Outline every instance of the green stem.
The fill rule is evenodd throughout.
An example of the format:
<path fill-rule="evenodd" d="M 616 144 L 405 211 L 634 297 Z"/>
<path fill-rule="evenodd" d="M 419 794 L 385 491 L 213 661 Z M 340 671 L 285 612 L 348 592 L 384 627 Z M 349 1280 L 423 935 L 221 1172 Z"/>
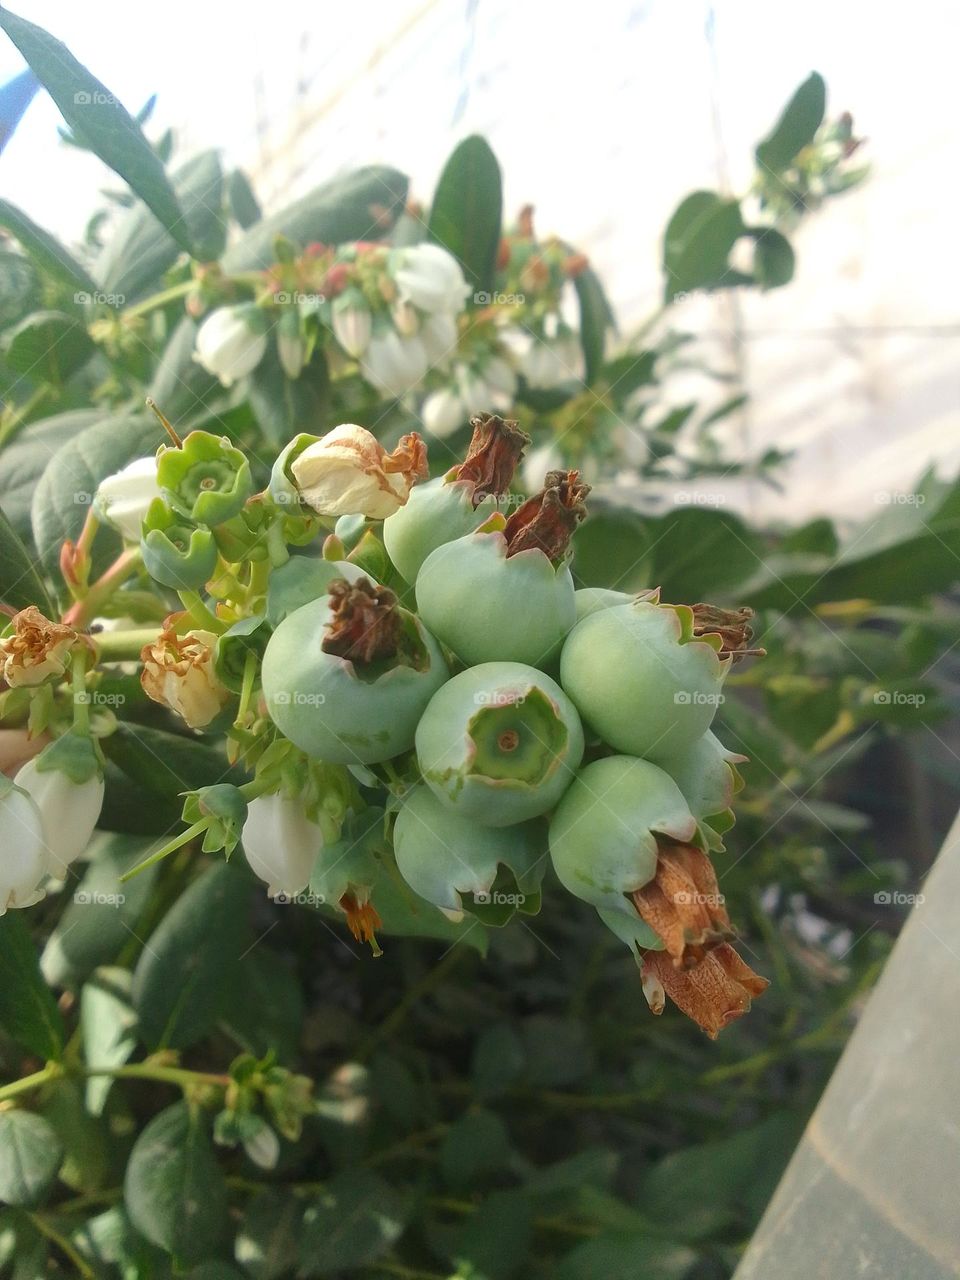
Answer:
<path fill-rule="evenodd" d="M 41 1214 L 27 1210 L 26 1216 L 37 1231 L 56 1246 L 73 1265 L 79 1275 L 85 1280 L 96 1280 L 95 1273 L 70 1241 L 49 1224 Z"/>
<path fill-rule="evenodd" d="M 23 405 L 16 409 L 12 410 L 5 423 L 0 430 L 0 446 L 4 446 L 27 424 L 27 420 L 32 413 L 42 402 L 47 395 L 50 389 L 46 384 L 36 389 Z"/>
<path fill-rule="evenodd" d="M 234 724 L 239 728 L 243 727 L 252 696 L 257 673 L 258 661 L 256 653 L 251 650 L 246 654 L 238 709 Z"/>
<path fill-rule="evenodd" d="M 230 1083 L 230 1077 L 223 1073 L 196 1072 L 188 1069 L 147 1062 L 108 1067 L 84 1067 L 68 1068 L 58 1062 L 50 1062 L 43 1069 L 21 1079 L 0 1087 L 0 1102 L 6 1102 L 61 1078 L 70 1077 L 85 1079 L 107 1076 L 118 1079 L 138 1079 L 174 1085 L 184 1089 L 205 1085 L 226 1088 Z"/>
<path fill-rule="evenodd" d="M 135 574 L 141 563 L 140 547 L 127 547 L 98 580 L 91 586 L 87 592 L 68 612 L 64 620 L 76 627 L 86 626 L 101 610 L 103 606 L 123 582 Z"/>
<path fill-rule="evenodd" d="M 203 818 L 194 824 L 163 846 L 156 852 L 136 865 L 120 877 L 120 882 L 124 883 L 149 867 L 156 864 L 199 835 L 206 831 L 210 823 L 210 818 Z"/>
<path fill-rule="evenodd" d="M 100 632 L 93 637 L 98 652 L 99 660 L 103 662 L 138 659 L 144 646 L 157 638 L 159 632 L 157 628 L 146 628 Z"/>
<path fill-rule="evenodd" d="M 0 1103 L 5 1102 L 41 1087 L 66 1074 L 60 1064 L 51 1062 L 42 1069 L 9 1084 L 0 1087 Z"/>
<path fill-rule="evenodd" d="M 88 736 L 90 731 L 89 705 L 86 687 L 86 668 L 88 652 L 81 646 L 73 652 L 72 663 L 73 726 L 76 733 Z"/>
<path fill-rule="evenodd" d="M 224 625 L 207 606 L 197 591 L 189 590 L 180 590 L 178 594 L 194 625 L 200 629 L 211 631 L 218 635 L 222 633 L 225 629 Z"/>
<path fill-rule="evenodd" d="M 135 318 L 148 312 L 187 295 L 195 287 L 196 281 L 192 278 L 188 279 L 159 292 L 124 310 L 121 316 L 125 319 Z"/>

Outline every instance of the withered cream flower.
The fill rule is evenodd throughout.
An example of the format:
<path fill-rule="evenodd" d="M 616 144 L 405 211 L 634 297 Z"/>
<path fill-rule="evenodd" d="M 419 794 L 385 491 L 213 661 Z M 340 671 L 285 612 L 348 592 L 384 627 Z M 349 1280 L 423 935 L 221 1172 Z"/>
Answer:
<path fill-rule="evenodd" d="M 169 626 L 144 647 L 141 654 L 142 667 L 141 682 L 143 689 L 151 699 L 167 707 L 178 715 L 192 728 L 202 728 L 211 722 L 229 699 L 230 693 L 216 677 L 213 666 L 217 636 L 212 633 L 199 629 L 179 635 Z"/>
<path fill-rule="evenodd" d="M 78 633 L 71 627 L 52 622 L 44 616 L 36 606 L 31 605 L 17 613 L 12 620 L 12 633 L 0 639 L 0 667 L 3 677 L 10 687 L 39 685 L 50 677 L 63 676 L 69 662 L 70 651 L 79 639 Z"/>
<path fill-rule="evenodd" d="M 345 424 L 335 428 L 302 452 L 291 464 L 291 471 L 303 501 L 319 513 L 327 516 L 361 515 L 374 519 L 385 518 L 405 504 L 413 484 L 427 474 L 426 447 L 416 432 L 403 436 L 393 453 L 388 453 L 368 430 L 353 424 Z"/>

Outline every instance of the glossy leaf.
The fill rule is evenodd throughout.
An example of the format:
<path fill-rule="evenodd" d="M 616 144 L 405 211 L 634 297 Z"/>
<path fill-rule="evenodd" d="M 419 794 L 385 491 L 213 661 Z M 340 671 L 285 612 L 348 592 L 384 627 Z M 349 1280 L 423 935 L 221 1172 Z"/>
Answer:
<path fill-rule="evenodd" d="M 113 94 L 75 58 L 65 45 L 42 28 L 7 10 L 1 10 L 0 24 L 23 55 L 60 110 L 71 129 L 144 200 L 182 248 L 190 252 L 192 246 L 183 212 L 159 159 L 145 138 L 139 126 Z"/>
<path fill-rule="evenodd" d="M 51 1126 L 43 1117 L 21 1110 L 0 1111 L 0 1201 L 7 1204 L 29 1206 L 37 1203 L 54 1180 L 63 1157 L 63 1152 L 56 1134 Z"/>
<path fill-rule="evenodd" d="M 0 920 L 0 1025 L 18 1043 L 43 1060 L 59 1059 L 64 1043 L 64 1029 L 61 1015 L 53 996 L 40 974 L 37 955 L 22 912 L 8 911 Z"/>
<path fill-rule="evenodd" d="M 390 1249 L 404 1231 L 406 1208 L 403 1198 L 388 1184 L 374 1173 L 358 1169 L 336 1174 L 317 1197 L 308 1201 L 300 1243 L 300 1275 L 306 1277 L 323 1276 L 332 1272 L 352 1270 L 369 1266 Z"/>
<path fill-rule="evenodd" d="M 474 135 L 463 140 L 449 157 L 440 176 L 429 214 L 427 234 L 429 240 L 445 249 L 457 258 L 469 283 L 478 291 L 490 294 L 493 290 L 502 219 L 502 184 L 500 167 L 492 150 L 484 138 Z"/>

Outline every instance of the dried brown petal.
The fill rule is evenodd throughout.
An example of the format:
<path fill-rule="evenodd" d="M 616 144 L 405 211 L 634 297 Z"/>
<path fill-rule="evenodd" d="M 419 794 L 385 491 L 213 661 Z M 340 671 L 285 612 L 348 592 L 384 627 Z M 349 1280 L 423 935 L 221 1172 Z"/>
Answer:
<path fill-rule="evenodd" d="M 644 992 L 654 1013 L 662 1012 L 664 993 L 713 1040 L 727 1024 L 748 1013 L 753 999 L 760 995 L 770 983 L 750 969 L 729 943 L 722 943 L 706 953 L 699 963 L 688 969 L 677 969 L 666 951 L 648 951 L 643 954 L 642 973 Z"/>
<path fill-rule="evenodd" d="M 62 676 L 66 669 L 72 647 L 83 640 L 72 627 L 49 621 L 34 604 L 13 615 L 13 632 L 0 640 L 0 669 L 5 680 L 10 687 L 38 685 L 48 678 Z"/>
<path fill-rule="evenodd" d="M 704 852 L 692 845 L 660 844 L 656 873 L 653 880 L 631 895 L 640 916 L 664 942 L 665 953 L 677 967 L 689 967 L 699 962 L 708 948 L 734 936 L 712 864 Z"/>
<path fill-rule="evenodd" d="M 499 497 L 508 492 L 517 466 L 522 458 L 524 449 L 530 442 L 530 437 L 518 427 L 517 423 L 492 414 L 481 414 L 471 419 L 472 437 L 465 460 L 456 470 L 456 480 L 471 482 L 474 486 L 473 503 L 475 508 L 485 496 Z"/>
<path fill-rule="evenodd" d="M 525 550 L 536 549 L 542 551 L 551 561 L 558 562 L 565 556 L 573 532 L 586 514 L 585 500 L 591 488 L 581 480 L 579 471 L 557 471 L 547 473 L 543 490 L 526 501 L 508 518 L 504 531 L 508 557 Z"/>
<path fill-rule="evenodd" d="M 753 610 L 747 607 L 731 610 L 705 603 L 698 603 L 690 607 L 693 614 L 693 631 L 695 636 L 718 635 L 722 643 L 719 652 L 721 656 L 731 656 L 735 663 L 748 656 L 765 657 L 765 650 L 761 648 L 749 648 L 753 634 L 750 623 L 754 615 Z"/>
<path fill-rule="evenodd" d="M 389 589 L 375 585 L 368 578 L 362 578 L 352 584 L 343 579 L 335 579 L 328 588 L 333 617 L 326 627 L 321 647 L 323 651 L 360 664 L 366 664 L 378 659 L 396 657 L 401 639 L 401 622 L 396 594 Z"/>

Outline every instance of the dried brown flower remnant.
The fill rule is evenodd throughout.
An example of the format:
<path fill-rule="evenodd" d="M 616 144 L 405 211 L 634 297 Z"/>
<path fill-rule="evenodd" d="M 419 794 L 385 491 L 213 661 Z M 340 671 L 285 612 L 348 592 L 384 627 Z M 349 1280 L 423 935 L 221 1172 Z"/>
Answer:
<path fill-rule="evenodd" d="M 376 937 L 376 931 L 382 928 L 382 921 L 375 909 L 369 901 L 360 903 L 354 893 L 348 892 L 340 898 L 339 905 L 346 915 L 348 928 L 355 939 L 359 942 L 365 942 L 369 944 L 375 956 L 380 956 L 382 952 Z"/>
<path fill-rule="evenodd" d="M 726 1025 L 749 1012 L 753 999 L 762 994 L 769 984 L 768 980 L 756 974 L 729 943 L 724 942 L 710 949 L 697 964 L 688 969 L 678 968 L 666 951 L 645 951 L 642 960 L 642 978 L 644 994 L 651 1009 L 656 1014 L 662 1013 L 666 995 L 713 1040 Z"/>
<path fill-rule="evenodd" d="M 49 621 L 34 604 L 13 615 L 11 633 L 0 639 L 0 669 L 7 684 L 12 687 L 40 685 L 46 678 L 63 676 L 69 661 L 70 649 L 82 639 L 72 627 Z"/>
<path fill-rule="evenodd" d="M 721 656 L 731 656 L 735 663 L 749 656 L 765 657 L 765 650 L 761 648 L 749 648 L 750 642 L 753 637 L 753 630 L 750 623 L 754 615 L 753 610 L 746 606 L 738 609 L 726 609 L 706 603 L 697 603 L 691 607 L 694 621 L 693 628 L 695 636 L 718 635 L 723 643 L 719 651 Z"/>
<path fill-rule="evenodd" d="M 393 657 L 397 654 L 401 636 L 401 622 L 396 594 L 390 590 L 376 585 L 365 577 L 353 583 L 337 578 L 328 587 L 333 617 L 326 627 L 321 647 L 323 651 L 360 664 Z"/>
<path fill-rule="evenodd" d="M 456 481 L 470 481 L 474 485 L 473 506 L 476 507 L 483 498 L 489 496 L 499 497 L 508 492 L 517 466 L 522 458 L 525 447 L 530 443 L 530 437 L 519 428 L 516 421 L 504 419 L 497 415 L 486 413 L 471 418 L 472 436 L 465 460 L 455 471 Z"/>
<path fill-rule="evenodd" d="M 507 520 L 504 533 L 507 543 L 507 557 L 529 549 L 540 549 L 551 561 L 559 562 L 566 554 L 572 534 L 586 514 L 585 499 L 590 491 L 590 486 L 583 482 L 578 471 L 555 470 L 547 473 L 542 491 L 528 499 Z"/>
<path fill-rule="evenodd" d="M 700 962 L 709 948 L 734 936 L 712 864 L 706 854 L 697 847 L 679 844 L 662 844 L 659 849 L 657 867 L 654 879 L 631 895 L 640 916 L 663 941 L 665 953 L 677 967 L 688 968 Z"/>
<path fill-rule="evenodd" d="M 181 635 L 176 632 L 175 625 L 184 615 L 175 613 L 167 619 L 163 631 L 142 649 L 141 686 L 151 699 L 167 707 L 182 718 L 192 728 L 202 728 L 211 722 L 230 698 L 230 693 L 213 672 L 217 636 L 205 630 L 193 630 Z"/>

